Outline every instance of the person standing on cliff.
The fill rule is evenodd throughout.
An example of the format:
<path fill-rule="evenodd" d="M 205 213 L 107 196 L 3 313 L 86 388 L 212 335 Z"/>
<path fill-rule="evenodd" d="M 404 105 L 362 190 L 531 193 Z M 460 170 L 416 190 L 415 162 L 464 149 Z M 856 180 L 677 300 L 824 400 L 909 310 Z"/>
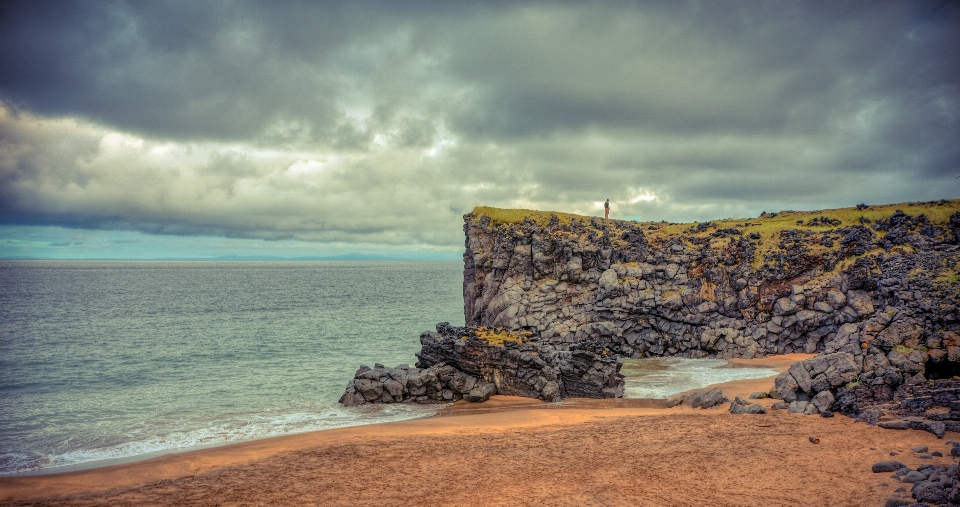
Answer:
<path fill-rule="evenodd" d="M 609 219 L 610 205 L 609 200 L 608 198 L 604 204 L 604 207 L 605 219 Z"/>

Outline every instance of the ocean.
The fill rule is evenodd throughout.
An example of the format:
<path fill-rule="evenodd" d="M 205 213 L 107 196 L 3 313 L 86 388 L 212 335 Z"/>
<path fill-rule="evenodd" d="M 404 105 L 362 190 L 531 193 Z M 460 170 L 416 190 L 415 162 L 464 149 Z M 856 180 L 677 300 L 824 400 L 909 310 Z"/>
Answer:
<path fill-rule="evenodd" d="M 439 406 L 391 405 L 345 408 L 336 402 L 359 365 L 416 363 L 420 333 L 443 321 L 463 326 L 461 261 L 271 261 L 267 262 L 85 261 L 0 261 L 0 475 L 55 472 L 146 458 L 162 454 L 294 433 L 430 416 Z M 720 360 L 653 359 L 627 362 L 627 396 L 658 398 L 717 382 L 771 375 L 770 369 L 729 368 Z"/>

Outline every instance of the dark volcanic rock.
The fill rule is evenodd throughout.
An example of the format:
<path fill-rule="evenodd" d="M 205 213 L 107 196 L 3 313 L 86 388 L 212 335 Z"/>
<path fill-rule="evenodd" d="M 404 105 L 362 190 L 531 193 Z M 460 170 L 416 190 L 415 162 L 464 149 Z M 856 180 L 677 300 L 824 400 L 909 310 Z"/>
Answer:
<path fill-rule="evenodd" d="M 906 484 L 913 484 L 911 491 L 912 498 L 918 503 L 914 504 L 908 502 L 904 499 L 888 499 L 886 505 L 956 505 L 960 497 L 960 470 L 956 464 L 947 466 L 930 464 L 922 465 L 915 470 L 902 466 L 900 462 L 891 461 L 873 464 L 874 473 L 888 472 L 896 468 L 895 478 Z M 904 492 L 906 488 L 898 488 L 895 492 Z"/>
<path fill-rule="evenodd" d="M 355 406 L 367 403 L 397 403 L 401 402 L 438 403 L 450 402 L 464 399 L 474 402 L 484 401 L 497 392 L 494 384 L 471 377 L 448 365 L 441 364 L 425 369 L 404 367 L 388 368 L 378 365 L 373 369 L 363 366 L 357 371 L 354 378 L 348 385 L 339 402 L 346 406 Z"/>
<path fill-rule="evenodd" d="M 902 468 L 906 468 L 904 464 L 898 461 L 884 461 L 873 464 L 871 468 L 873 473 L 894 472 Z"/>
<path fill-rule="evenodd" d="M 935 504 L 946 503 L 949 491 L 942 483 L 938 482 L 925 481 L 923 482 L 917 482 L 912 492 L 913 498 L 919 502 L 923 502 Z"/>
<path fill-rule="evenodd" d="M 544 347 L 535 341 L 502 341 L 502 345 L 494 344 L 483 338 L 484 327 L 455 327 L 442 322 L 437 327 L 437 333 L 426 332 L 421 335 L 422 348 L 417 367 L 428 367 L 441 363 L 449 364 L 468 374 L 494 383 L 499 394 L 523 396 L 555 401 L 568 397 L 599 398 L 617 398 L 623 395 L 624 384 L 623 375 L 619 373 L 623 360 L 605 350 L 599 343 L 583 342 L 564 350 L 550 346 Z"/>
<path fill-rule="evenodd" d="M 623 361 L 592 342 L 577 344 L 566 350 L 544 347 L 522 335 L 479 327 L 456 327 L 440 322 L 436 332 L 425 332 L 420 336 L 422 347 L 416 368 L 360 367 L 339 402 L 348 406 L 370 403 L 393 403 L 398 402 L 441 403 L 462 400 L 481 403 L 495 393 L 537 398 L 547 401 L 558 401 L 566 397 L 603 398 L 621 397 L 624 389 L 623 377 L 619 372 Z"/>
<path fill-rule="evenodd" d="M 706 391 L 694 393 L 685 397 L 683 403 L 693 408 L 699 408 L 704 409 L 711 408 L 727 401 L 729 401 L 723 396 L 721 388 L 714 388 Z"/>
<path fill-rule="evenodd" d="M 735 401 L 730 404 L 730 414 L 766 414 L 767 412 L 766 408 L 762 405 L 757 403 L 751 404 L 742 404 Z"/>

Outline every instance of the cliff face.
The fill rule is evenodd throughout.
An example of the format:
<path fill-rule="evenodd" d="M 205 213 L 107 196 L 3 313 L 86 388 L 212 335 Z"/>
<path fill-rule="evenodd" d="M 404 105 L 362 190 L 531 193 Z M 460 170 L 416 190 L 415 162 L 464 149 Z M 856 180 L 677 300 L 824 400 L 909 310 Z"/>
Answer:
<path fill-rule="evenodd" d="M 756 219 L 690 225 L 637 223 L 544 213 L 480 208 L 465 216 L 464 293 L 466 323 L 527 332 L 559 348 L 589 340 L 623 357 L 667 356 L 741 358 L 797 352 L 820 354 L 779 375 L 771 394 L 789 403 L 790 410 L 810 414 L 838 411 L 884 427 L 925 429 L 942 436 L 945 430 L 960 431 L 960 380 L 943 380 L 960 374 L 960 201 L 935 202 L 799 213 L 765 214 Z"/>
<path fill-rule="evenodd" d="M 954 367 L 941 361 L 960 361 L 960 327 L 956 310 L 960 201 L 911 205 L 908 210 L 919 214 L 874 207 L 803 214 L 787 212 L 734 223 L 684 225 L 650 224 L 538 214 L 510 222 L 497 221 L 495 211 L 465 215 L 464 294 L 466 323 L 532 332 L 547 343 L 570 344 L 590 339 L 600 341 L 621 356 L 749 357 L 796 352 L 847 352 L 862 358 L 897 349 L 909 362 L 922 366 L 932 360 L 934 369 L 945 372 Z"/>

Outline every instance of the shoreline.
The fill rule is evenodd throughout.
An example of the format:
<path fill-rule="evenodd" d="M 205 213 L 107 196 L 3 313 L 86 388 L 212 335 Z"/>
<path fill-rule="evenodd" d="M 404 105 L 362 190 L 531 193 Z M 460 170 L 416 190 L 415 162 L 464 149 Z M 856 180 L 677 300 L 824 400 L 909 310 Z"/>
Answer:
<path fill-rule="evenodd" d="M 665 398 L 626 398 L 602 400 L 603 406 L 598 406 L 593 403 L 600 400 L 569 398 L 561 402 L 550 404 L 545 404 L 535 399 L 517 397 L 517 400 L 526 400 L 530 403 L 518 402 L 503 403 L 493 400 L 483 403 L 475 404 L 466 402 L 446 405 L 423 405 L 428 411 L 433 407 L 434 412 L 403 419 L 380 422 L 362 422 L 358 424 L 267 436 L 244 440 L 156 450 L 140 454 L 108 458 L 54 467 L 30 470 L 4 475 L 0 474 L 0 479 L 49 475 L 55 475 L 127 464 L 150 460 L 172 454 L 178 454 L 213 449 L 257 441 L 308 433 L 375 424 L 382 424 L 434 417 L 456 415 L 464 413 L 485 413 L 495 411 L 526 409 L 556 409 L 574 406 L 589 406 L 599 408 L 612 408 L 612 406 L 644 406 L 652 408 L 664 408 L 667 399 L 694 391 L 683 391 L 672 394 Z M 777 372 L 784 371 L 793 362 L 805 359 L 812 356 L 801 354 L 790 354 L 749 360 L 735 359 L 725 359 L 728 363 L 724 368 L 768 368 Z M 722 384 L 716 383 L 699 389 L 706 389 Z M 386 407 L 397 405 L 382 405 Z"/>
<path fill-rule="evenodd" d="M 651 498 L 679 505 L 686 501 L 728 505 L 821 505 L 825 504 L 878 505 L 900 484 L 886 474 L 870 474 L 871 463 L 894 458 L 911 465 L 953 463 L 946 440 L 960 440 L 960 435 L 950 434 L 942 441 L 927 432 L 883 430 L 840 416 L 830 419 L 776 411 L 766 415 L 731 415 L 724 404 L 715 409 L 665 408 L 665 401 L 632 399 L 602 400 L 572 399 L 556 404 L 499 395 L 482 404 L 456 403 L 431 417 L 302 433 L 171 454 L 127 463 L 65 472 L 0 478 L 0 502 L 61 498 L 51 504 L 76 505 L 119 503 L 167 504 L 176 501 L 205 503 L 197 495 L 245 491 L 236 501 L 256 494 L 258 503 L 304 505 L 312 490 L 324 492 L 318 504 L 366 504 L 379 497 L 387 504 L 407 502 L 435 505 L 485 498 L 481 503 L 524 505 L 527 500 L 568 505 L 590 503 L 603 491 L 587 488 L 588 497 L 567 489 L 587 477 L 605 488 L 628 487 L 602 503 L 615 504 L 628 497 L 634 505 L 652 505 Z M 728 398 L 770 389 L 774 377 L 718 383 Z M 474 486 L 464 485 L 461 501 L 435 481 L 463 467 L 481 482 Z M 772 494 L 768 476 L 783 474 L 785 465 L 799 467 L 786 475 L 805 474 L 807 485 L 779 483 L 789 491 Z M 791 355 L 730 362 L 783 370 L 804 356 Z M 908 450 L 923 444 L 948 456 L 922 462 Z M 692 497 L 691 485 L 676 487 L 696 478 L 716 490 L 704 497 Z M 665 474 L 659 484 L 651 484 L 642 472 L 633 475 L 622 467 L 629 462 L 628 470 L 656 469 Z M 285 489 L 292 497 L 269 493 L 276 482 L 290 482 Z M 537 488 L 533 497 L 521 495 L 526 485 Z M 808 443 L 807 434 L 822 438 L 819 446 Z M 298 473 L 307 473 L 313 480 L 293 480 Z M 496 496 L 499 491 L 512 491 L 509 497 Z M 775 400 L 755 400 L 769 407 Z M 750 501 L 749 493 L 764 496 Z M 405 484 L 398 492 L 391 484 Z M 408 476 L 425 476 L 413 482 Z"/>
<path fill-rule="evenodd" d="M 136 455 L 110 458 L 87 462 L 15 473 L 8 475 L 0 475 L 0 480 L 27 477 L 62 474 L 131 464 L 143 461 L 147 461 L 173 454 L 180 454 L 214 449 L 264 440 L 287 437 L 296 435 L 377 424 L 384 424 L 435 417 L 447 417 L 455 415 L 484 413 L 524 409 L 542 409 L 553 410 L 572 407 L 604 409 L 618 407 L 633 407 L 666 408 L 665 404 L 668 399 L 698 391 L 728 384 L 728 382 L 712 384 L 700 388 L 674 393 L 665 398 L 646 398 L 586 399 L 569 398 L 558 403 L 545 403 L 536 399 L 510 396 L 496 396 L 484 403 L 459 402 L 443 406 L 432 405 L 438 408 L 435 413 L 422 415 L 408 419 L 382 422 L 367 422 L 346 426 L 269 436 L 232 442 L 158 450 Z M 794 362 L 813 357 L 809 354 L 789 354 L 746 360 L 737 358 L 726 359 L 728 368 L 767 368 L 778 372 L 785 371 Z M 761 377 L 756 380 L 762 380 L 769 377 Z"/>

